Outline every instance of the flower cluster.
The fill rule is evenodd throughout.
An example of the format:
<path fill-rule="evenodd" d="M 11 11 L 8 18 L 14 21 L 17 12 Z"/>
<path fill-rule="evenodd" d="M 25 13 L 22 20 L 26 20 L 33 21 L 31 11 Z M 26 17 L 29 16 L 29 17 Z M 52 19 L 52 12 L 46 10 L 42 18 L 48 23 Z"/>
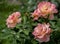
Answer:
<path fill-rule="evenodd" d="M 48 2 L 44 1 L 42 3 L 41 1 L 38 5 L 36 10 L 32 13 L 32 17 L 34 17 L 34 20 L 38 20 L 39 17 L 48 18 L 51 20 L 54 18 L 54 13 L 57 13 L 58 12 L 56 8 L 56 5 L 51 3 L 52 2 Z M 52 32 L 52 28 L 51 30 L 50 25 L 49 23 L 45 24 L 47 23 L 40 24 L 40 23 L 33 29 L 35 30 L 31 33 L 33 34 L 35 39 L 40 42 L 48 42 L 50 40 L 50 36 Z M 6 24 L 8 28 L 14 28 L 17 24 L 17 23 L 21 22 L 21 16 L 20 12 L 15 12 L 10 15 L 9 16 L 6 21 Z"/>
<path fill-rule="evenodd" d="M 52 31 L 51 28 L 48 27 L 51 25 L 47 24 L 43 23 L 45 24 L 38 24 L 38 26 L 34 28 L 34 30 L 32 34 L 36 37 L 34 38 L 40 42 L 48 42 L 50 39 L 50 35 Z"/>
<path fill-rule="evenodd" d="M 15 12 L 10 15 L 9 16 L 6 21 L 6 24 L 8 28 L 14 28 L 15 27 L 17 23 L 21 22 L 21 17 L 20 19 L 21 14 L 19 12 Z"/>
<path fill-rule="evenodd" d="M 34 17 L 34 20 L 38 20 L 39 17 L 48 18 L 51 20 L 54 18 L 54 13 L 57 13 L 59 11 L 56 9 L 56 5 L 51 3 L 52 2 L 48 2 L 44 1 L 42 3 L 41 1 L 38 5 L 36 10 L 32 13 L 32 17 Z M 50 36 L 52 31 L 52 29 L 48 27 L 50 26 L 48 22 L 47 24 L 45 23 L 43 24 L 38 24 L 38 26 L 34 28 L 34 30 L 32 34 L 34 35 L 36 40 L 40 42 L 48 42 L 50 40 Z"/>
<path fill-rule="evenodd" d="M 49 15 L 49 19 L 51 19 L 51 21 L 54 17 L 54 15 L 53 14 L 58 12 L 56 8 L 56 5 L 49 2 L 43 1 L 44 2 L 40 2 L 37 7 L 37 9 L 33 12 L 32 16 L 34 17 L 34 20 L 38 20 L 39 17 L 47 18 Z"/>

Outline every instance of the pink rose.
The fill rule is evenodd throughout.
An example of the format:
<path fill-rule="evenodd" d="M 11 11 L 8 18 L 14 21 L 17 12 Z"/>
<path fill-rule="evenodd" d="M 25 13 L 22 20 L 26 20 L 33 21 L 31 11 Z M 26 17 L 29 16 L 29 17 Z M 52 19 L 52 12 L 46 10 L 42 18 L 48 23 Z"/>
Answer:
<path fill-rule="evenodd" d="M 41 16 L 39 15 L 40 13 L 39 9 L 37 9 L 32 13 L 32 17 L 34 17 L 34 20 L 39 20 L 37 19 Z"/>
<path fill-rule="evenodd" d="M 20 16 L 21 16 L 20 12 L 15 12 L 10 15 L 9 16 L 6 21 L 6 24 L 8 28 L 14 28 L 15 27 L 17 23 L 21 22 L 21 20 Z"/>
<path fill-rule="evenodd" d="M 57 11 L 56 6 L 56 5 L 49 2 L 43 1 L 43 2 L 41 2 L 38 4 L 37 9 L 34 11 L 32 15 L 34 14 L 34 15 L 36 14 L 39 13 L 38 15 L 39 17 L 36 18 L 39 18 L 39 17 L 44 17 L 44 18 L 47 18 L 49 14 L 49 19 L 51 19 L 52 20 L 54 18 L 54 15 L 52 14 L 59 12 Z M 37 13 L 35 11 L 37 11 Z M 34 14 L 34 12 L 36 13 Z M 38 9 L 38 10 L 37 10 Z M 52 17 L 51 17 L 52 16 Z M 34 18 L 35 18 L 35 17 Z"/>
<path fill-rule="evenodd" d="M 51 28 L 48 27 L 51 25 L 47 24 L 43 23 L 45 24 L 38 24 L 38 26 L 34 28 L 34 30 L 32 34 L 34 35 L 36 40 L 40 42 L 48 42 L 50 39 L 50 35 L 52 31 Z"/>

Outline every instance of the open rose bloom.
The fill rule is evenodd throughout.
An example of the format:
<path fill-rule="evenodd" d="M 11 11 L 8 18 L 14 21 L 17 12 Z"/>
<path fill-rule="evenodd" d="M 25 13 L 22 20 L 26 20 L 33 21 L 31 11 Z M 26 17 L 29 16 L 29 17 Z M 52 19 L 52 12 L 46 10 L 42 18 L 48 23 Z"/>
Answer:
<path fill-rule="evenodd" d="M 48 24 L 43 23 L 45 24 L 38 24 L 38 26 L 34 28 L 34 30 L 32 34 L 34 35 L 36 40 L 40 42 L 48 42 L 50 39 L 50 35 L 52 31 L 51 28 L 48 27 L 50 26 L 48 22 Z"/>
<path fill-rule="evenodd" d="M 15 12 L 10 15 L 9 16 L 6 21 L 6 24 L 8 28 L 14 28 L 15 27 L 17 23 L 21 22 L 21 20 L 20 16 L 21 16 L 20 12 Z"/>
<path fill-rule="evenodd" d="M 37 7 L 37 9 L 33 12 L 32 16 L 34 17 L 34 20 L 38 20 L 39 17 L 47 18 L 49 15 L 49 19 L 51 19 L 51 21 L 54 17 L 54 15 L 53 14 L 58 12 L 56 8 L 56 5 L 51 3 L 52 2 L 50 2 L 42 1 L 44 2 L 40 2 Z"/>

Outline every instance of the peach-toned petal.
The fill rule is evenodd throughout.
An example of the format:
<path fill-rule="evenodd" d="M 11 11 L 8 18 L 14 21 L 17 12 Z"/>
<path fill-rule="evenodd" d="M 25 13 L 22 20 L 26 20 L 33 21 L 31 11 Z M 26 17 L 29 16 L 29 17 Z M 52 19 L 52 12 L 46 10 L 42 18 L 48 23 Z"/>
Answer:
<path fill-rule="evenodd" d="M 41 41 L 48 42 L 50 40 L 50 36 L 44 36 L 41 40 Z"/>
<path fill-rule="evenodd" d="M 22 19 L 20 17 L 17 21 L 17 23 L 21 22 Z"/>
<path fill-rule="evenodd" d="M 38 17 L 36 17 L 32 20 L 38 20 Z"/>
<path fill-rule="evenodd" d="M 50 15 L 49 18 L 51 20 L 55 19 L 54 18 L 54 15 Z"/>

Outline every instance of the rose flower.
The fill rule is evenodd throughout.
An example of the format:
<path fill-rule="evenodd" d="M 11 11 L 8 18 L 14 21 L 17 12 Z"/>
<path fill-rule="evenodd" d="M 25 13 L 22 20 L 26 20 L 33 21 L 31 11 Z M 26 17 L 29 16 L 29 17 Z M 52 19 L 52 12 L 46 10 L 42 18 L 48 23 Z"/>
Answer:
<path fill-rule="evenodd" d="M 46 2 L 46 1 L 41 2 L 38 4 L 37 9 L 33 12 L 32 16 L 34 17 L 34 20 L 37 20 L 39 17 L 48 18 L 49 15 L 49 19 L 51 19 L 52 20 L 54 18 L 54 13 L 57 13 L 58 12 L 56 8 L 56 5 L 51 3 L 51 2 Z M 38 12 L 39 14 L 37 14 Z M 37 19 L 35 19 L 37 17 Z M 37 12 L 34 12 L 37 11 Z M 37 16 L 36 15 L 37 15 Z M 38 17 L 37 17 L 38 16 Z"/>
<path fill-rule="evenodd" d="M 8 28 L 14 28 L 15 27 L 17 23 L 21 22 L 21 20 L 20 16 L 21 16 L 20 12 L 15 12 L 10 15 L 9 16 L 6 21 L 6 24 Z"/>
<path fill-rule="evenodd" d="M 51 25 L 47 24 L 43 23 L 45 24 L 38 24 L 36 28 L 35 26 L 33 33 L 32 33 L 37 41 L 42 42 L 48 42 L 50 39 L 50 35 L 52 31 L 51 28 L 48 27 Z"/>

